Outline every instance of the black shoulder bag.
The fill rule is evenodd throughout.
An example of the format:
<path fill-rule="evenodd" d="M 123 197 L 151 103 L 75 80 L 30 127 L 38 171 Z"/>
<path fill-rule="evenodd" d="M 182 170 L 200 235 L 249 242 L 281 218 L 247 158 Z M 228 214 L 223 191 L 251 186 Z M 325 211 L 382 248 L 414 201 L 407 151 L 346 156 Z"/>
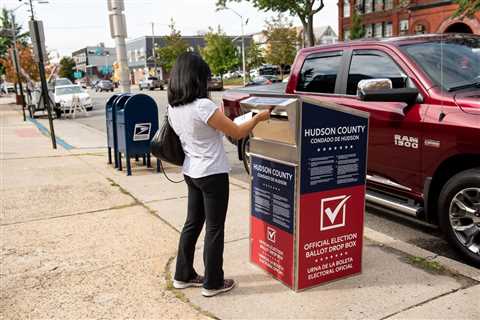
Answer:
<path fill-rule="evenodd" d="M 167 112 L 164 118 L 163 124 L 160 128 L 156 133 L 152 139 L 150 145 L 151 152 L 154 156 L 162 161 L 165 161 L 178 166 L 182 166 L 185 158 L 185 154 L 182 147 L 180 140 L 178 136 L 170 125 Z M 162 165 L 162 170 L 165 174 L 165 172 Z M 173 182 L 177 182 L 170 180 L 167 176 L 167 179 Z"/>

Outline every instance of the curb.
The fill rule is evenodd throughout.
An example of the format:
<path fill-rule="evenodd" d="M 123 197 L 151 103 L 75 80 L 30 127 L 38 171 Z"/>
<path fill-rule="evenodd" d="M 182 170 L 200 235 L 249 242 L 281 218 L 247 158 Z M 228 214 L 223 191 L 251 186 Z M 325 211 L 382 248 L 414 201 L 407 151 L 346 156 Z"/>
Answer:
<path fill-rule="evenodd" d="M 394 238 L 386 234 L 379 232 L 367 227 L 364 227 L 364 236 L 369 239 L 378 243 L 397 250 L 413 257 L 419 257 L 432 262 L 437 262 L 450 271 L 454 273 L 474 280 L 480 283 L 480 271 L 474 267 L 470 266 L 458 261 L 439 255 L 424 249 L 405 242 Z M 239 186 L 245 189 L 250 189 L 250 184 L 235 178 L 230 178 L 230 183 L 234 185 Z"/>

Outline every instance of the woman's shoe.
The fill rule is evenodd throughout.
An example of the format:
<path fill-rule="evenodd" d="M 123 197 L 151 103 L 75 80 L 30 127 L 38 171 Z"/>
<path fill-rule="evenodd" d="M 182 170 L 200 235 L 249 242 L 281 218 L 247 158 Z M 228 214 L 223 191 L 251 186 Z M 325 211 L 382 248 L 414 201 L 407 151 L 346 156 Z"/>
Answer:
<path fill-rule="evenodd" d="M 177 289 L 183 289 L 191 287 L 200 287 L 202 286 L 204 281 L 204 277 L 202 276 L 197 275 L 196 277 L 187 282 L 180 281 L 176 280 L 173 280 L 173 287 Z"/>
<path fill-rule="evenodd" d="M 204 297 L 212 297 L 219 294 L 227 292 L 231 290 L 236 286 L 236 282 L 232 279 L 225 279 L 222 287 L 218 289 L 210 289 L 202 288 L 202 290 L 201 292 Z"/>

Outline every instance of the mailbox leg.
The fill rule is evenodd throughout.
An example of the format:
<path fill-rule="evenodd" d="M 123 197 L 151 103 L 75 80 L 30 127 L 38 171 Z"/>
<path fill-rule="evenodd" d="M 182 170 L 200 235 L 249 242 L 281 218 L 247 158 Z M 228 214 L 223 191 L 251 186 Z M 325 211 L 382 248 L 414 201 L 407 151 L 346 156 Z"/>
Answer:
<path fill-rule="evenodd" d="M 130 156 L 128 152 L 127 151 L 125 155 L 127 170 L 127 176 L 131 176 L 131 167 Z"/>
<path fill-rule="evenodd" d="M 121 152 L 118 152 L 118 170 L 121 171 L 122 171 L 122 165 Z"/>
<path fill-rule="evenodd" d="M 112 152 L 111 147 L 108 147 L 108 164 L 112 164 Z"/>
<path fill-rule="evenodd" d="M 115 148 L 114 146 L 113 150 L 114 158 L 114 167 L 117 168 L 119 167 L 118 153 Z"/>
<path fill-rule="evenodd" d="M 150 153 L 147 153 L 147 168 L 151 168 L 151 158 Z"/>
<path fill-rule="evenodd" d="M 160 160 L 157 158 L 156 162 L 157 172 L 160 173 L 161 171 Z"/>
<path fill-rule="evenodd" d="M 146 163 L 146 157 L 144 153 L 142 156 L 143 161 L 143 165 L 146 165 L 147 161 Z"/>
<path fill-rule="evenodd" d="M 139 161 L 139 157 L 137 153 L 135 156 L 135 161 L 138 162 Z"/>

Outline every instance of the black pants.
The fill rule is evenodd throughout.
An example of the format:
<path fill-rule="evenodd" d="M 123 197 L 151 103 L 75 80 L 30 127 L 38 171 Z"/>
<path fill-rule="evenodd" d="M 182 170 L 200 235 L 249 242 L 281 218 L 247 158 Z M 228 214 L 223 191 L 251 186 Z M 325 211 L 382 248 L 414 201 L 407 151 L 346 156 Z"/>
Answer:
<path fill-rule="evenodd" d="M 207 289 L 216 289 L 223 286 L 224 277 L 223 268 L 224 234 L 224 229 L 229 197 L 229 179 L 227 173 L 222 173 L 196 179 L 185 176 L 185 181 L 188 187 L 188 211 L 186 221 L 181 233 L 178 252 L 175 276 L 175 280 L 186 282 L 196 277 L 197 274 L 193 267 L 195 245 L 203 227 L 204 222 L 206 222 L 206 232 L 205 236 L 203 257 L 205 269 L 205 278 L 203 286 Z"/>

